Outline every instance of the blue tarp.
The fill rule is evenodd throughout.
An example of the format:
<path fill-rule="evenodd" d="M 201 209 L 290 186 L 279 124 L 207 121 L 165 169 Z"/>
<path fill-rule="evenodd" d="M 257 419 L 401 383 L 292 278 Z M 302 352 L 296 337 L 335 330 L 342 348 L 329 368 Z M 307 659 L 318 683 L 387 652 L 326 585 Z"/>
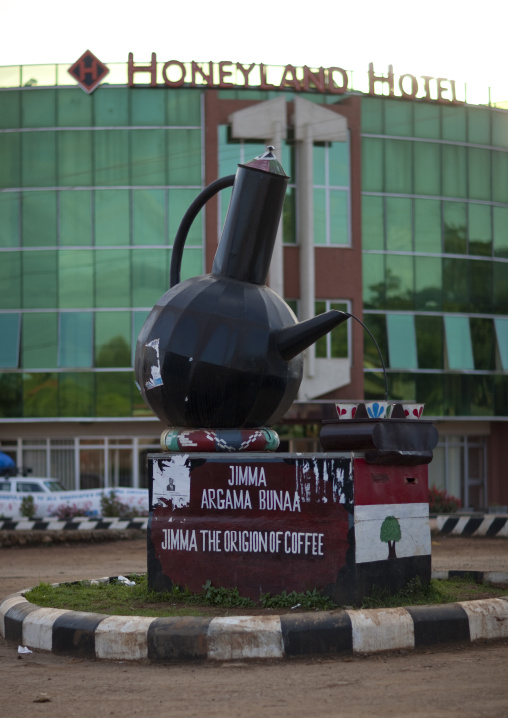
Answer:
<path fill-rule="evenodd" d="M 16 464 L 15 463 L 15 462 L 11 457 L 6 454 L 2 452 L 0 452 L 0 471 L 1 469 L 10 468 L 14 468 Z"/>

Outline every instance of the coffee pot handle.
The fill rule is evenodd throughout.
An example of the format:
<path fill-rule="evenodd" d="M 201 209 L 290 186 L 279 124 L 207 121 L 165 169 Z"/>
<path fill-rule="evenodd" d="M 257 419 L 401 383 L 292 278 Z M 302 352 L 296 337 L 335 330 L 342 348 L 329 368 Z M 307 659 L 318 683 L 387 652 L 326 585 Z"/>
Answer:
<path fill-rule="evenodd" d="M 223 189 L 233 186 L 236 175 L 230 175 L 214 181 L 203 190 L 190 205 L 183 217 L 174 240 L 170 268 L 170 288 L 180 283 L 180 274 L 182 257 L 185 243 L 189 230 L 196 216 L 209 199 Z"/>

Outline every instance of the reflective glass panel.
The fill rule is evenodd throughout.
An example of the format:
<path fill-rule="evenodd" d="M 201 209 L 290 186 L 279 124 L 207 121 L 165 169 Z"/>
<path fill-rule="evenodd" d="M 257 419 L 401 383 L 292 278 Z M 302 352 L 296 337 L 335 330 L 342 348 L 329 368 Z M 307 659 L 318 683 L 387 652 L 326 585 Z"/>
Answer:
<path fill-rule="evenodd" d="M 396 100 L 384 101 L 385 121 L 385 135 L 392 135 L 409 137 L 413 137 L 412 108 L 412 103 L 406 101 Z"/>
<path fill-rule="evenodd" d="M 430 200 L 414 199 L 414 206 L 415 238 L 415 251 L 420 252 L 441 253 L 442 249 L 442 231 L 441 202 L 437 200 Z"/>
<path fill-rule="evenodd" d="M 329 190 L 329 216 L 330 228 L 329 243 L 332 245 L 347 245 L 349 242 L 349 225 L 348 221 L 349 215 L 349 195 L 347 191 L 337 190 Z"/>
<path fill-rule="evenodd" d="M 364 314 L 364 322 L 374 337 L 380 349 L 385 365 L 387 364 L 388 350 L 386 324 L 386 316 L 382 314 Z M 370 337 L 366 334 L 364 342 L 364 366 L 367 368 L 377 368 L 381 367 L 380 357 L 374 343 Z"/>
<path fill-rule="evenodd" d="M 22 196 L 22 240 L 23 246 L 57 246 L 57 193 L 53 191 L 35 192 L 24 192 Z"/>
<path fill-rule="evenodd" d="M 363 195 L 362 200 L 362 249 L 375 249 L 380 250 L 384 249 L 384 231 L 383 198 L 378 196 Z"/>
<path fill-rule="evenodd" d="M 444 379 L 442 374 L 418 374 L 416 377 L 416 393 L 417 401 L 421 401 L 425 404 L 424 411 L 424 416 L 442 416 L 444 413 L 444 403 L 443 399 L 444 389 Z M 434 465 L 436 454 L 435 450 L 432 465 Z"/>
<path fill-rule="evenodd" d="M 413 191 L 413 185 L 412 178 L 413 174 L 412 147 L 413 143 L 402 140 L 385 140 L 385 191 L 392 193 L 411 194 Z"/>
<path fill-rule="evenodd" d="M 424 315 L 415 317 L 415 322 L 416 338 L 418 358 L 418 367 L 422 369 L 443 369 L 444 364 L 443 341 L 443 319 L 439 316 L 433 316 Z"/>
<path fill-rule="evenodd" d="M 328 147 L 329 177 L 329 185 L 349 187 L 349 141 L 344 142 L 338 142 L 330 143 Z"/>
<path fill-rule="evenodd" d="M 296 216 L 295 197 L 296 193 L 293 188 L 289 187 L 286 192 L 286 195 L 284 201 L 282 221 L 283 237 L 283 243 L 288 244 L 296 244 L 297 240 L 296 235 Z"/>
<path fill-rule="evenodd" d="M 27 313 L 23 315 L 22 338 L 22 366 L 26 369 L 44 369 L 56 368 L 57 364 L 58 330 L 58 316 L 56 312 L 43 312 L 39 313 Z"/>
<path fill-rule="evenodd" d="M 131 361 L 131 365 L 134 366 L 135 354 L 136 345 L 138 336 L 148 316 L 149 312 L 145 310 L 143 311 L 132 311 L 132 342 Z"/>
<path fill-rule="evenodd" d="M 56 127 L 56 91 L 52 89 L 35 89 L 31 90 L 25 90 L 21 93 L 22 119 L 22 126 L 26 128 L 51 127 Z"/>
<path fill-rule="evenodd" d="M 362 132 L 369 134 L 383 134 L 383 100 L 380 98 L 363 97 L 361 104 L 361 118 Z"/>
<path fill-rule="evenodd" d="M 131 133 L 131 143 L 132 153 L 131 176 L 133 185 L 166 185 L 166 180 L 165 167 L 166 163 L 165 158 L 166 154 L 165 147 L 165 131 L 156 129 L 149 129 L 145 130 L 133 130 Z"/>
<path fill-rule="evenodd" d="M 447 356 L 447 368 L 452 370 L 467 369 L 475 369 L 474 364 L 472 348 L 469 318 L 461 316 L 445 316 L 444 320 Z"/>
<path fill-rule="evenodd" d="M 58 374 L 59 415 L 65 417 L 88 417 L 94 415 L 95 403 L 95 375 L 91 372 L 66 372 Z"/>
<path fill-rule="evenodd" d="M 131 125 L 136 126 L 148 125 L 152 126 L 165 124 L 164 97 L 164 92 L 155 91 L 151 88 L 141 88 L 132 89 L 130 93 L 131 107 Z"/>
<path fill-rule="evenodd" d="M 494 256 L 504 258 L 508 258 L 508 207 L 495 207 L 493 209 Z"/>
<path fill-rule="evenodd" d="M 57 135 L 57 140 L 58 162 L 57 168 L 58 174 L 58 184 L 61 186 L 90 186 L 92 183 L 92 135 L 91 131 L 60 131 Z"/>
<path fill-rule="evenodd" d="M 92 96 L 84 92 L 80 88 L 72 89 L 68 88 L 64 90 L 56 92 L 58 124 L 61 127 L 83 127 L 92 125 L 92 111 L 93 101 Z"/>
<path fill-rule="evenodd" d="M 52 187 L 56 186 L 56 135 L 55 131 L 45 131 L 43 132 L 27 132 L 22 134 L 22 145 L 21 166 L 23 185 L 25 187 Z"/>
<path fill-rule="evenodd" d="M 90 249 L 76 250 L 69 250 L 61 249 L 58 254 L 58 302 L 60 308 L 92 308 L 94 304 L 94 251 Z"/>
<path fill-rule="evenodd" d="M 498 347 L 502 370 L 506 372 L 508 369 L 508 318 L 504 317 L 496 317 L 494 320 Z"/>
<path fill-rule="evenodd" d="M 362 138 L 362 187 L 363 191 L 374 192 L 380 192 L 384 191 L 383 178 L 383 140 L 371 138 Z"/>
<path fill-rule="evenodd" d="M 95 317 L 95 366 L 99 368 L 108 367 L 129 367 L 131 360 L 131 319 L 130 312 L 96 312 Z"/>
<path fill-rule="evenodd" d="M 0 162 L 0 188 L 20 187 L 21 183 L 20 164 L 20 152 L 21 136 L 17 133 L 10 133 L 6 134 L 0 133 L 0 157 L 2 157 L 2 162 Z"/>
<path fill-rule="evenodd" d="M 469 260 L 470 282 L 470 293 L 471 310 L 475 313 L 493 313 L 493 292 L 492 269 L 492 263 L 489 261 L 473 260 Z M 507 279 L 508 277 L 508 267 L 507 269 Z"/>
<path fill-rule="evenodd" d="M 326 191 L 325 189 L 314 189 L 313 193 L 314 203 L 314 244 L 323 245 L 327 244 Z"/>
<path fill-rule="evenodd" d="M 129 97 L 133 90 L 125 88 L 107 88 L 102 86 L 99 92 L 93 94 L 95 126 L 100 127 L 125 126 L 129 124 L 128 116 L 129 114 Z"/>
<path fill-rule="evenodd" d="M 23 281 L 22 285 L 23 297 L 23 308 L 52 308 L 57 306 L 57 251 L 25 251 L 23 254 Z"/>
<path fill-rule="evenodd" d="M 77 246 L 81 245 L 90 246 L 92 243 L 92 192 L 88 190 L 78 191 L 71 190 L 59 192 L 60 236 L 60 245 L 67 246 Z"/>
<path fill-rule="evenodd" d="M 386 215 L 386 229 L 387 251 L 412 251 L 412 200 L 404 198 L 396 198 L 388 197 L 385 199 Z"/>
<path fill-rule="evenodd" d="M 497 416 L 506 416 L 508 403 L 508 376 L 494 376 L 494 414 Z"/>
<path fill-rule="evenodd" d="M 414 103 L 414 136 L 419 138 L 440 139 L 441 135 L 440 122 L 440 107 L 437 105 L 423 102 L 425 103 Z"/>
<path fill-rule="evenodd" d="M 326 145 L 323 143 L 313 145 L 313 181 L 314 185 L 326 185 L 326 163 L 325 159 L 326 155 Z"/>
<path fill-rule="evenodd" d="M 470 143 L 487 145 L 491 145 L 490 136 L 490 114 L 489 110 L 470 107 L 467 108 L 468 122 L 468 140 Z"/>
<path fill-rule="evenodd" d="M 495 364 L 495 342 L 494 327 L 492 319 L 470 317 L 470 327 L 474 360 L 474 366 L 476 370 L 494 371 L 496 367 Z"/>
<path fill-rule="evenodd" d="M 442 116 L 442 139 L 460 142 L 466 142 L 466 107 L 442 106 L 441 110 Z"/>
<path fill-rule="evenodd" d="M 93 316 L 92 312 L 61 312 L 59 316 L 60 320 L 59 333 L 58 360 L 58 366 L 66 368 L 81 367 L 93 367 L 92 353 L 93 343 Z"/>
<path fill-rule="evenodd" d="M 388 255 L 386 258 L 386 306 L 393 309 L 412 309 L 414 306 L 414 262 L 412 256 Z"/>
<path fill-rule="evenodd" d="M 412 369 L 418 368 L 416 346 L 416 338 L 414 316 L 407 314 L 389 314 L 386 315 L 389 356 L 389 365 L 391 368 Z"/>
<path fill-rule="evenodd" d="M 445 253 L 456 254 L 467 254 L 467 236 L 466 227 L 467 225 L 466 204 L 461 202 L 443 202 L 444 240 L 444 249 Z"/>
<path fill-rule="evenodd" d="M 23 416 L 22 399 L 22 377 L 20 374 L 10 373 L 0 374 L 0 394 L 1 398 L 0 405 L 0 417 L 5 418 L 11 417 L 16 418 Z"/>
<path fill-rule="evenodd" d="M 120 249 L 107 249 L 95 251 L 95 307 L 131 307 L 131 273 L 130 250 Z"/>
<path fill-rule="evenodd" d="M 394 399 L 400 401 L 416 401 L 416 377 L 410 374 L 401 372 L 390 372 L 388 379 L 389 381 L 389 395 L 390 399 Z"/>
<path fill-rule="evenodd" d="M 94 194 L 95 202 L 95 242 L 97 246 L 130 245 L 129 196 L 129 190 L 121 190 L 96 190 Z"/>
<path fill-rule="evenodd" d="M 93 133 L 94 146 L 95 180 L 95 184 L 99 186 L 124 186 L 129 185 L 129 132 L 122 130 L 101 130 Z"/>
<path fill-rule="evenodd" d="M 468 377 L 468 394 L 470 398 L 468 415 L 479 416 L 490 416 L 494 415 L 494 386 L 493 377 L 482 375 L 477 376 L 473 375 Z M 469 457 L 471 460 L 471 450 Z"/>
<path fill-rule="evenodd" d="M 0 253 L 0 308 L 5 309 L 19 309 L 21 306 L 21 252 L 14 251 Z"/>
<path fill-rule="evenodd" d="M 466 148 L 463 146 L 444 144 L 442 147 L 443 189 L 443 195 L 449 197 L 454 197 L 458 198 L 467 196 L 467 173 Z"/>
<path fill-rule="evenodd" d="M 508 152 L 493 151 L 492 154 L 492 197 L 495 202 L 508 203 L 508 182 L 505 180 L 508 176 Z"/>
<path fill-rule="evenodd" d="M 175 130 L 167 130 L 167 160 L 168 166 L 167 171 L 168 185 L 201 185 L 202 167 L 201 144 L 201 130 Z"/>
<path fill-rule="evenodd" d="M 508 148 L 508 126 L 506 120 L 506 114 L 503 112 L 494 112 L 489 113 L 491 114 L 492 130 L 492 144 L 497 147 Z"/>
<path fill-rule="evenodd" d="M 414 151 L 415 173 L 415 194 L 420 195 L 424 195 L 441 196 L 441 145 L 429 142 L 413 142 Z"/>
<path fill-rule="evenodd" d="M 492 207 L 488 205 L 473 203 L 469 203 L 468 208 L 469 249 L 469 255 L 491 256 L 492 252 Z"/>
<path fill-rule="evenodd" d="M 10 313 L 8 314 L 0 313 L 0 368 L 18 368 L 19 364 L 20 325 L 20 314 L 16 313 Z"/>
<path fill-rule="evenodd" d="M 455 259 L 443 259 L 443 311 L 462 312 L 467 312 L 471 310 L 469 299 L 469 260 Z"/>
<path fill-rule="evenodd" d="M 133 306 L 140 307 L 152 307 L 156 302 L 169 288 L 169 257 L 170 253 L 168 249 L 133 249 L 132 254 L 132 274 L 133 296 Z"/>
<path fill-rule="evenodd" d="M 196 198 L 199 192 L 197 189 L 179 189 L 171 188 L 168 194 L 168 224 L 169 244 L 172 245 L 178 229 L 185 213 L 190 205 Z M 193 222 L 189 230 L 186 241 L 185 246 L 199 245 L 203 245 L 203 221 L 204 213 L 200 212 Z M 228 200 L 223 203 L 227 210 L 228 204 Z M 219 194 L 224 197 L 224 191 Z"/>
<path fill-rule="evenodd" d="M 161 245 L 165 244 L 166 237 L 165 228 L 165 217 L 166 209 L 165 205 L 166 195 L 166 190 L 158 189 L 134 189 L 132 193 L 133 235 L 133 245 Z"/>
<path fill-rule="evenodd" d="M 362 258 L 362 269 L 363 279 L 362 283 L 363 293 L 363 300 L 365 307 L 377 309 L 385 307 L 385 269 L 384 271 L 385 256 L 381 254 L 375 254 L 363 253 Z"/>
<path fill-rule="evenodd" d="M 0 193 L 0 247 L 17 247 L 20 243 L 19 229 L 20 229 L 20 192 Z"/>
<path fill-rule="evenodd" d="M 14 129 L 20 127 L 20 104 L 22 93 L 18 91 L 4 91 L 0 93 L 0 128 L 5 129 Z"/>
<path fill-rule="evenodd" d="M 96 415 L 100 417 L 130 416 L 132 412 L 132 392 L 134 385 L 133 376 L 131 372 L 109 372 L 96 374 Z"/>
<path fill-rule="evenodd" d="M 58 375 L 50 373 L 23 374 L 23 415 L 26 417 L 53 417 L 58 416 Z"/>
<path fill-rule="evenodd" d="M 426 311 L 440 311 L 442 308 L 442 259 L 439 257 L 421 257 L 417 256 L 415 259 L 415 309 Z"/>
<path fill-rule="evenodd" d="M 468 162 L 469 198 L 488 200 L 491 198 L 491 161 L 490 163 L 491 154 L 490 150 L 475 148 L 468 148 Z"/>
<path fill-rule="evenodd" d="M 181 272 L 181 280 L 183 280 L 203 274 L 203 252 L 201 248 L 188 248 L 185 252 L 182 259 Z"/>
<path fill-rule="evenodd" d="M 196 89 L 169 89 L 161 93 L 166 97 L 167 113 L 167 124 L 174 126 L 199 126 L 201 123 L 201 100 L 202 94 L 200 90 Z"/>
<path fill-rule="evenodd" d="M 496 313 L 504 314 L 508 314 L 508 292 L 507 269 L 506 263 L 494 263 L 493 268 L 494 298 L 494 308 Z"/>

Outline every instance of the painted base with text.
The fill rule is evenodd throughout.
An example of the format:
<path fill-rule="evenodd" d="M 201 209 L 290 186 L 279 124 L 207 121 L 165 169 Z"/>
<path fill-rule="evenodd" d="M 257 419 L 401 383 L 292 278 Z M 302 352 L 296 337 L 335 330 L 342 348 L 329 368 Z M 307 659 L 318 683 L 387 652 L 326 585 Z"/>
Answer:
<path fill-rule="evenodd" d="M 319 589 L 340 604 L 361 600 L 376 587 L 398 591 L 417 575 L 425 583 L 431 577 L 431 546 L 428 507 L 428 466 L 392 466 L 368 464 L 362 454 L 346 452 L 315 454 L 257 454 L 233 453 L 153 454 L 148 457 L 150 477 L 150 517 L 148 527 L 148 582 L 154 590 L 166 590 L 175 585 L 197 592 L 208 582 L 217 587 L 238 588 L 241 594 L 257 600 L 261 594 Z"/>

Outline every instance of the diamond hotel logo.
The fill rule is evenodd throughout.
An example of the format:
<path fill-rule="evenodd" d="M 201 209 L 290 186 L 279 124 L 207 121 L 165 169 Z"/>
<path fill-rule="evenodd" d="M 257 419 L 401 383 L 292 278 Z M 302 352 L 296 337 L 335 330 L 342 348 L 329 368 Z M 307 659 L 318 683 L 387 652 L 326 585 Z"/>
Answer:
<path fill-rule="evenodd" d="M 77 80 L 82 89 L 88 94 L 92 93 L 109 72 L 109 69 L 91 52 L 88 50 L 67 70 L 73 78 Z"/>

